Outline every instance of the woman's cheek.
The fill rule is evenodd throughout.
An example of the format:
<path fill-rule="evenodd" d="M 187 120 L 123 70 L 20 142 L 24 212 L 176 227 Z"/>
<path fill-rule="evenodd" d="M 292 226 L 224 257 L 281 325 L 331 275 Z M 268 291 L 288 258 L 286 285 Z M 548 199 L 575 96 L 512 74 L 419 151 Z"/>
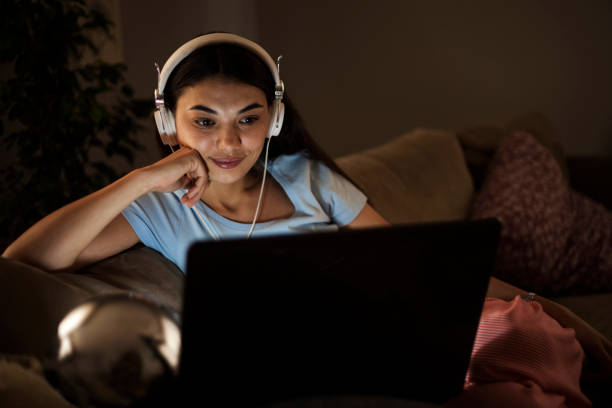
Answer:
<path fill-rule="evenodd" d="M 195 136 L 190 134 L 185 137 L 181 137 L 179 133 L 179 140 L 182 144 L 195 150 L 199 152 L 203 156 L 211 149 L 212 143 L 212 138 L 209 136 L 200 134 Z"/>

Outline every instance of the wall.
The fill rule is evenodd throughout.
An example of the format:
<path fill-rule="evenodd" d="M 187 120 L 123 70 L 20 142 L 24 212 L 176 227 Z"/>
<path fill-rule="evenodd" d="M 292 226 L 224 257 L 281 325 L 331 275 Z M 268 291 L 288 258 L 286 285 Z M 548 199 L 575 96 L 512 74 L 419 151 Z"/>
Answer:
<path fill-rule="evenodd" d="M 608 44 L 612 36 L 612 3 L 606 0 L 591 0 L 586 2 L 546 0 L 525 0 L 505 1 L 475 0 L 460 2 L 436 0 L 426 1 L 348 1 L 330 2 L 319 0 L 288 2 L 277 0 L 262 0 L 260 9 L 260 39 L 272 54 L 284 54 L 282 70 L 288 91 L 301 109 L 313 134 L 327 150 L 336 155 L 374 145 L 418 126 L 440 127 L 454 129 L 477 123 L 502 122 L 526 111 L 536 110 L 548 116 L 559 130 L 559 136 L 567 152 L 574 154 L 612 154 L 612 47 Z"/>
<path fill-rule="evenodd" d="M 159 0 L 131 0 L 121 2 L 124 61 L 129 65 L 127 78 L 134 85 L 139 96 L 151 97 L 156 80 L 152 62 L 162 63 L 178 45 L 198 34 L 214 30 L 235 32 L 259 41 L 274 56 L 284 54 L 281 72 L 289 93 L 300 109 L 313 135 L 331 154 L 336 156 L 378 144 L 415 127 L 424 126 L 457 129 L 477 123 L 500 123 L 528 111 L 538 111 L 550 118 L 558 129 L 561 142 L 569 154 L 612 154 L 612 50 L 608 42 L 612 37 L 612 3 L 606 0 L 560 2 L 553 0 L 523 0 L 507 1 L 477 0 L 458 2 L 440 0 L 422 1 L 283 1 L 279 0 L 175 1 L 171 6 Z M 141 138 L 153 148 L 138 158 L 139 163 L 148 163 L 158 156 L 151 142 L 152 126 Z"/>

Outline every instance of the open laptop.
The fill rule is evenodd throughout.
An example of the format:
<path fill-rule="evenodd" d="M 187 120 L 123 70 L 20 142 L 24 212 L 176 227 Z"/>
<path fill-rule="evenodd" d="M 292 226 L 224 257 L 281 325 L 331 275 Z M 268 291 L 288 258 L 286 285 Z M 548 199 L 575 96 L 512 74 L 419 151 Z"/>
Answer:
<path fill-rule="evenodd" d="M 378 228 L 196 243 L 189 250 L 185 287 L 179 384 L 184 398 L 211 406 L 259 406 L 271 403 L 317 397 L 365 395 L 440 403 L 461 392 L 490 275 L 492 270 L 501 227 L 496 218 L 487 220 L 427 223 Z"/>

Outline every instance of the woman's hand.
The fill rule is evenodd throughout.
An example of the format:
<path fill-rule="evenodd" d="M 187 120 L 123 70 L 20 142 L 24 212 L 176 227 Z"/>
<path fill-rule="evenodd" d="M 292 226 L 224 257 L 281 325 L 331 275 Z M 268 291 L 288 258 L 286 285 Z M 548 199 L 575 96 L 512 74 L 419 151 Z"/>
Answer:
<path fill-rule="evenodd" d="M 148 176 L 152 185 L 150 191 L 165 192 L 170 192 L 185 188 L 189 191 L 181 198 L 181 203 L 191 207 L 199 200 L 209 183 L 208 170 L 204 161 L 196 150 L 186 147 L 182 147 L 170 155 L 155 163 L 142 169 Z"/>

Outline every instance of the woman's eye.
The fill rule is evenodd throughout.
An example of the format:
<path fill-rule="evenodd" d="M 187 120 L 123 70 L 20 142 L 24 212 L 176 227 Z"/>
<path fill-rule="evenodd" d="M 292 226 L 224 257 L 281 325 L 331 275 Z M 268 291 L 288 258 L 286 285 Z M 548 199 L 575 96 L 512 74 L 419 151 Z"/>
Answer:
<path fill-rule="evenodd" d="M 252 124 L 256 122 L 259 118 L 258 116 L 249 116 L 242 118 L 240 121 L 241 124 Z"/>
<path fill-rule="evenodd" d="M 210 119 L 197 119 L 194 121 L 196 125 L 206 128 L 211 127 L 214 125 L 214 121 L 213 121 Z"/>

